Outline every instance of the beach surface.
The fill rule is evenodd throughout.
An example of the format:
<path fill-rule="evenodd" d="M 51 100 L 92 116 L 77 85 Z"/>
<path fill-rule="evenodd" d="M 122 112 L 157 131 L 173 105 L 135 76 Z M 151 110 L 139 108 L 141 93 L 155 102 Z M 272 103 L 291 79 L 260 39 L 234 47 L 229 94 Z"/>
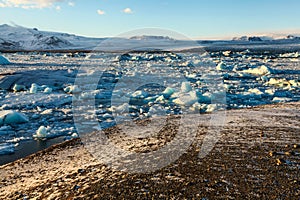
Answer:
<path fill-rule="evenodd" d="M 202 119 L 199 124 L 196 136 L 191 145 L 177 160 L 153 172 L 147 173 L 132 173 L 111 168 L 102 160 L 97 159 L 84 145 L 81 139 L 75 139 L 56 145 L 35 154 L 0 167 L 0 199 L 193 199 L 295 199 L 299 198 L 300 190 L 300 102 L 265 105 L 248 109 L 230 110 L 226 112 L 225 126 L 219 127 L 220 137 L 212 150 L 203 158 L 199 158 L 198 154 L 204 138 L 211 124 L 206 121 L 210 114 L 201 115 Z M 137 152 L 144 152 L 155 151 L 172 140 L 176 132 L 176 118 L 171 120 L 163 130 L 160 137 L 149 139 L 135 139 L 128 145 L 129 139 L 118 134 L 118 127 L 112 127 L 107 130 L 109 137 L 116 145 L 125 150 Z"/>

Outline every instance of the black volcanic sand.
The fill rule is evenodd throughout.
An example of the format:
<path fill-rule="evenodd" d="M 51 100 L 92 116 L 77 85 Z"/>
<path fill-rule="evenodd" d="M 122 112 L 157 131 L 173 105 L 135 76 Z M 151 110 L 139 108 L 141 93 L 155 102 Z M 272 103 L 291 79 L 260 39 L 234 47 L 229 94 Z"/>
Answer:
<path fill-rule="evenodd" d="M 86 149 L 79 139 L 70 141 L 57 145 L 28 157 L 0 167 L 0 199 L 134 199 L 300 199 L 300 103 L 293 103 L 262 106 L 250 109 L 228 111 L 225 125 L 221 130 L 221 138 L 210 153 L 202 160 L 198 156 L 201 144 L 208 128 L 206 125 L 199 125 L 197 135 L 192 145 L 178 160 L 154 172 L 146 174 L 134 174 L 118 171 L 110 168 L 92 156 Z M 174 132 L 174 124 L 169 123 L 167 128 L 163 130 L 156 139 L 156 143 L 145 139 L 136 139 L 128 149 L 128 138 L 118 135 L 118 127 L 108 129 L 107 133 L 112 141 L 122 148 L 137 152 L 155 150 L 173 138 Z"/>

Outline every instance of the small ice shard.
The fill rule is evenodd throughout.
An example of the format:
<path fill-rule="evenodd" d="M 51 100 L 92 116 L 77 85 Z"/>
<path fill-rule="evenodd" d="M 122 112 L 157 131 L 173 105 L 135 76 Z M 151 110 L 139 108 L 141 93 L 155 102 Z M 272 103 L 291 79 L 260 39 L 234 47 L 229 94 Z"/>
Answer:
<path fill-rule="evenodd" d="M 272 101 L 276 103 L 284 102 L 288 102 L 293 100 L 291 98 L 281 97 L 274 97 Z"/>
<path fill-rule="evenodd" d="M 154 106 L 150 107 L 148 114 L 150 116 L 154 116 L 152 117 L 158 116 L 162 116 L 166 115 L 166 111 L 162 108 L 162 106 L 155 104 L 157 105 L 152 105 Z"/>
<path fill-rule="evenodd" d="M 264 65 L 258 67 L 245 70 L 243 70 L 244 73 L 248 73 L 254 75 L 262 76 L 263 75 L 274 74 L 275 72 L 274 70 L 269 67 L 268 67 Z"/>
<path fill-rule="evenodd" d="M 198 98 L 196 94 L 192 92 L 190 92 L 190 93 L 182 95 L 178 98 L 172 101 L 178 105 L 182 106 L 187 107 L 192 105 L 198 101 Z"/>
<path fill-rule="evenodd" d="M 23 85 L 21 85 L 15 84 L 13 87 L 13 91 L 16 92 L 25 91 L 26 89 L 27 88 Z"/>
<path fill-rule="evenodd" d="M 265 93 L 271 96 L 273 96 L 275 94 L 276 90 L 272 88 L 272 89 L 265 90 Z"/>
<path fill-rule="evenodd" d="M 233 69 L 231 66 L 227 65 L 223 62 L 221 62 L 217 65 L 216 69 L 220 71 L 231 70 Z"/>
<path fill-rule="evenodd" d="M 52 93 L 52 88 L 48 87 L 46 87 L 43 92 L 46 94 L 48 94 Z"/>
<path fill-rule="evenodd" d="M 206 111 L 204 111 L 208 113 L 213 112 L 217 110 L 217 105 L 215 104 L 210 104 L 206 106 Z"/>
<path fill-rule="evenodd" d="M 8 124 L 11 125 L 25 123 L 29 121 L 27 117 L 23 114 L 18 112 L 9 110 L 4 110 L 6 111 L 0 111 L 0 126 L 4 124 Z"/>
<path fill-rule="evenodd" d="M 70 136 L 73 138 L 78 138 L 79 137 L 77 133 L 74 133 Z"/>
<path fill-rule="evenodd" d="M 169 98 L 175 91 L 173 88 L 167 87 L 162 93 L 165 98 Z"/>
<path fill-rule="evenodd" d="M 128 103 L 124 103 L 124 104 L 117 107 L 113 107 L 112 110 L 114 112 L 118 114 L 124 113 L 129 111 L 129 107 Z"/>
<path fill-rule="evenodd" d="M 131 96 L 131 97 L 136 98 L 142 99 L 148 97 L 148 93 L 144 92 L 145 91 L 137 90 L 139 91 L 135 91 Z"/>
<path fill-rule="evenodd" d="M 229 50 L 227 51 L 222 52 L 223 55 L 229 57 L 232 52 Z"/>
<path fill-rule="evenodd" d="M 7 65 L 12 63 L 6 58 L 2 55 L 0 53 L 0 65 Z"/>
<path fill-rule="evenodd" d="M 71 86 L 66 86 L 68 87 L 64 88 L 64 92 L 71 94 L 74 94 L 82 92 L 81 91 L 81 89 L 76 85 L 69 85 Z"/>
<path fill-rule="evenodd" d="M 158 96 L 155 100 L 155 103 L 165 103 L 166 101 L 165 97 L 162 95 Z"/>
<path fill-rule="evenodd" d="M 46 128 L 47 127 L 41 126 L 40 126 L 38 130 L 37 130 L 35 135 L 33 135 L 33 137 L 40 138 L 46 138 L 48 133 L 46 132 L 48 132 Z"/>
<path fill-rule="evenodd" d="M 28 91 L 32 94 L 33 94 L 37 93 L 38 89 L 38 85 L 34 83 L 31 85 L 30 91 Z"/>
<path fill-rule="evenodd" d="M 265 94 L 257 88 L 252 88 L 247 91 L 252 94 L 260 95 Z"/>
<path fill-rule="evenodd" d="M 300 83 L 298 81 L 294 80 L 287 80 L 284 78 L 280 79 L 272 78 L 265 84 L 270 85 L 275 85 L 275 86 L 284 88 L 289 89 L 292 87 L 299 87 L 300 85 Z"/>
<path fill-rule="evenodd" d="M 192 85 L 191 87 L 190 82 L 183 82 L 181 86 L 181 92 L 184 93 L 190 92 L 192 89 Z"/>
<path fill-rule="evenodd" d="M 49 115 L 53 113 L 53 110 L 51 109 L 48 109 L 44 110 L 42 113 L 41 111 L 41 115 Z"/>

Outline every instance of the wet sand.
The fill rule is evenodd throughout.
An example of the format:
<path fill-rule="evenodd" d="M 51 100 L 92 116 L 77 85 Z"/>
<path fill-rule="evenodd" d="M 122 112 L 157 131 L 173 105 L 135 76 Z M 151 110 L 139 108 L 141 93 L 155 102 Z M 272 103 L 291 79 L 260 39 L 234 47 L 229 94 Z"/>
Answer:
<path fill-rule="evenodd" d="M 204 115 L 192 144 L 176 161 L 158 170 L 145 174 L 136 174 L 119 171 L 111 168 L 102 161 L 95 158 L 84 146 L 80 139 L 70 141 L 54 146 L 30 156 L 5 165 L 0 167 L 0 199 L 135 199 L 243 199 L 298 199 L 300 194 L 300 102 L 294 103 L 261 106 L 249 109 L 227 111 L 225 125 L 220 128 L 220 138 L 210 153 L 204 158 L 197 157 L 201 146 L 210 124 L 205 119 L 211 115 Z M 172 140 L 176 133 L 176 118 L 170 120 L 166 128 L 162 130 L 159 136 L 151 139 L 137 139 L 132 141 L 130 146 L 127 138 L 117 133 L 120 127 L 114 127 L 107 130 L 109 137 L 117 146 L 128 151 L 141 152 L 155 151 Z"/>

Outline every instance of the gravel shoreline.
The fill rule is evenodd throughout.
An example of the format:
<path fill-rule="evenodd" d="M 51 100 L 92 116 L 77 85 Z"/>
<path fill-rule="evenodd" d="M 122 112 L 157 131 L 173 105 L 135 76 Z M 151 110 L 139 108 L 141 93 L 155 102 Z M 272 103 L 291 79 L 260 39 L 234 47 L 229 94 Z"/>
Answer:
<path fill-rule="evenodd" d="M 198 155 L 202 141 L 209 126 L 205 123 L 206 114 L 198 128 L 197 134 L 193 143 L 187 151 L 174 162 L 156 171 L 145 174 L 137 174 L 119 171 L 94 158 L 84 146 L 80 139 L 71 140 L 51 147 L 35 154 L 0 167 L 0 199 L 239 199 L 243 198 L 250 199 L 298 199 L 300 191 L 300 102 L 261 106 L 249 109 L 227 111 L 226 121 L 221 130 L 221 137 L 210 153 L 204 158 L 200 159 Z M 169 128 L 162 130 L 163 134 L 158 140 L 136 140 L 128 148 L 128 139 L 113 133 L 118 133 L 118 127 L 114 127 L 107 130 L 110 134 L 110 139 L 114 141 L 116 145 L 128 151 L 142 152 L 155 151 L 173 139 L 174 130 Z"/>

